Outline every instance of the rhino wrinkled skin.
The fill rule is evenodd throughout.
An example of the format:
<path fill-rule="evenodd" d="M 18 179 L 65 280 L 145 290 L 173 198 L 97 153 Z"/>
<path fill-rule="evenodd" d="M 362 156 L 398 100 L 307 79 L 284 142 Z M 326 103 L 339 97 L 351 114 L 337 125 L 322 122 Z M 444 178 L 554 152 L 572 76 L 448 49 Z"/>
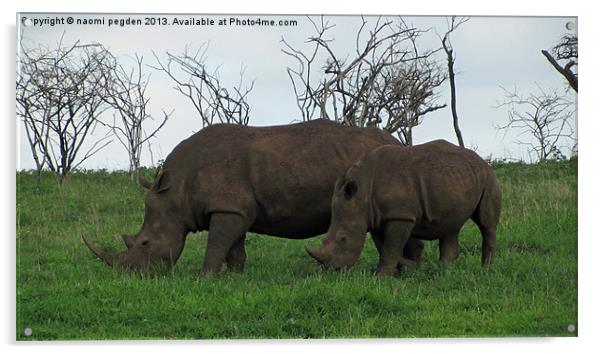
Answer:
<path fill-rule="evenodd" d="M 379 252 L 380 259 L 377 268 L 378 275 L 394 275 L 401 267 L 414 265 L 401 252 L 410 236 L 423 240 L 439 240 L 440 262 L 447 263 L 454 261 L 459 254 L 458 233 L 468 219 L 472 219 L 477 225 L 482 235 L 482 264 L 489 264 L 494 258 L 496 246 L 496 228 L 499 221 L 501 208 L 501 193 L 493 169 L 473 151 L 459 147 L 442 140 L 438 140 L 413 147 L 383 146 L 371 151 L 355 164 L 337 181 L 332 200 L 332 219 L 328 232 L 320 247 L 307 250 L 312 257 L 325 266 L 338 269 L 352 266 L 357 260 L 363 247 L 366 231 L 370 231 Z"/>

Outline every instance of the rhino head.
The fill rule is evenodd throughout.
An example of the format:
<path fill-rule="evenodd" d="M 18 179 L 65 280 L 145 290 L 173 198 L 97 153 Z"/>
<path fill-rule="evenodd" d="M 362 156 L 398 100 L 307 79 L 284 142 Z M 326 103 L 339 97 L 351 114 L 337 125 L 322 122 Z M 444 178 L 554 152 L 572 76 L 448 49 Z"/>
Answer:
<path fill-rule="evenodd" d="M 152 265 L 165 264 L 169 266 L 175 265 L 184 247 L 186 235 L 188 231 L 182 219 L 180 208 L 176 207 L 177 194 L 171 180 L 169 172 L 165 170 L 160 170 L 152 183 L 141 178 L 141 184 L 150 189 L 145 200 L 144 222 L 138 233 L 134 235 L 123 235 L 122 238 L 127 248 L 126 251 L 115 253 L 103 252 L 82 237 L 89 249 L 99 258 L 110 266 L 132 269 L 145 269 Z"/>
<path fill-rule="evenodd" d="M 345 177 L 338 179 L 333 192 L 331 222 L 328 231 L 320 247 L 314 248 L 306 248 L 307 252 L 322 265 L 328 268 L 339 269 L 351 267 L 358 260 L 364 245 L 369 223 L 369 214 L 370 202 L 368 186 L 362 185 L 354 178 Z"/>

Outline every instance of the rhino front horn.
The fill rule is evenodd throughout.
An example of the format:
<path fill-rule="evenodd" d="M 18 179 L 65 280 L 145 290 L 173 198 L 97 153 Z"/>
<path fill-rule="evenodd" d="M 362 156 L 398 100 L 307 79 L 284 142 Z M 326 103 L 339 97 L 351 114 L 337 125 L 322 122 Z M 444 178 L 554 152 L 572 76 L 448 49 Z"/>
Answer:
<path fill-rule="evenodd" d="M 88 242 L 84 236 L 81 236 L 81 237 L 83 241 L 90 250 L 93 253 L 100 259 L 108 265 L 111 266 L 115 266 L 117 263 L 118 256 L 116 255 L 105 252 L 100 251 L 90 243 Z"/>
<path fill-rule="evenodd" d="M 324 264 L 326 260 L 326 258 L 323 252 L 320 248 L 310 248 L 306 247 L 306 252 L 313 258 L 321 264 Z"/>

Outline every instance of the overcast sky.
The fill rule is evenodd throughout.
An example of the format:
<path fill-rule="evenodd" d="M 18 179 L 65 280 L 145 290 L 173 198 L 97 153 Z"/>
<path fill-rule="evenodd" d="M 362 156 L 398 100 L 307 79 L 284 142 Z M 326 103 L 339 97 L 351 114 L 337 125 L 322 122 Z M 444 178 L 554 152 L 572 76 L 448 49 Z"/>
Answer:
<path fill-rule="evenodd" d="M 246 78 L 255 80 L 255 87 L 248 99 L 252 109 L 250 125 L 259 126 L 285 124 L 301 119 L 286 70 L 286 66 L 296 66 L 295 61 L 281 52 L 281 37 L 297 48 L 304 48 L 304 39 L 315 33 L 308 18 L 297 16 L 260 16 L 263 19 L 294 19 L 299 25 L 288 27 L 211 26 L 108 26 L 108 19 L 129 17 L 144 19 L 145 15 L 69 15 L 74 18 L 105 18 L 105 25 L 61 25 L 23 26 L 19 20 L 17 31 L 26 47 L 45 45 L 54 46 L 64 33 L 63 43 L 67 45 L 79 40 L 84 43 L 98 42 L 109 48 L 125 65 L 133 65 L 135 54 L 143 55 L 146 64 L 154 64 L 153 50 L 163 57 L 165 52 L 180 53 L 188 43 L 194 48 L 210 40 L 207 63 L 209 68 L 220 67 L 222 85 L 230 86 L 238 82 L 238 75 L 241 65 L 246 66 Z M 481 156 L 507 157 L 529 159 L 526 149 L 515 143 L 519 131 L 510 131 L 505 135 L 494 128 L 507 120 L 507 110 L 493 107 L 503 98 L 502 86 L 523 93 L 537 92 L 537 86 L 565 91 L 566 83 L 541 54 L 539 50 L 552 48 L 564 34 L 568 33 L 567 22 L 573 22 L 573 32 L 577 27 L 575 18 L 526 17 L 473 17 L 455 32 L 452 38 L 456 59 L 458 106 L 461 127 L 466 145 L 475 147 Z M 161 110 L 174 111 L 171 119 L 152 141 L 154 161 L 165 158 L 175 145 L 201 128 L 201 122 L 189 101 L 173 88 L 173 84 L 165 74 L 146 68 L 152 74 L 149 86 L 150 112 L 159 118 Z M 449 107 L 425 116 L 423 124 L 414 129 L 414 140 L 416 144 L 440 138 L 455 142 Z M 335 51 L 343 58 L 355 48 L 355 33 L 361 22 L 359 16 L 329 16 L 326 20 L 337 26 L 330 31 Z M 116 141 L 84 163 L 84 168 L 127 169 L 128 161 L 124 148 Z M 445 17 L 403 17 L 407 23 L 421 29 L 432 29 L 421 37 L 420 46 L 424 49 L 436 49 L 440 44 L 437 35 L 443 33 L 447 27 Z M 34 168 L 24 129 L 19 129 L 17 170 Z M 255 18 L 259 16 L 238 16 L 166 15 L 171 24 L 172 19 L 209 18 L 218 21 L 224 17 Z M 68 17 L 55 14 L 22 14 L 31 19 Z M 441 90 L 441 102 L 449 103 L 449 87 L 446 81 Z M 151 165 L 150 155 L 145 147 L 142 158 L 142 165 Z M 368 17 L 368 21 L 375 21 L 376 17 Z M 99 128 L 98 136 L 104 135 Z M 570 92 L 572 100 L 577 98 Z"/>

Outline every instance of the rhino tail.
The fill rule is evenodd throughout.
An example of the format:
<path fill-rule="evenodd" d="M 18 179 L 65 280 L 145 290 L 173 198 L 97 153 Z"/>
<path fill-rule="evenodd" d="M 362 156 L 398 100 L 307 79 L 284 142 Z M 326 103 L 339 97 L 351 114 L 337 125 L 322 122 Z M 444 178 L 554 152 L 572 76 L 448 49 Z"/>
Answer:
<path fill-rule="evenodd" d="M 481 263 L 485 266 L 492 263 L 496 252 L 496 229 L 500 218 L 501 208 L 501 191 L 496 179 L 494 172 L 490 169 L 488 176 L 479 204 L 473 216 L 473 219 L 479 228 L 483 239 L 482 244 L 482 252 Z"/>
<path fill-rule="evenodd" d="M 501 211 L 501 191 L 494 173 L 490 171 L 485 187 L 483 191 L 478 205 L 472 218 L 480 227 L 495 228 L 499 222 Z"/>

